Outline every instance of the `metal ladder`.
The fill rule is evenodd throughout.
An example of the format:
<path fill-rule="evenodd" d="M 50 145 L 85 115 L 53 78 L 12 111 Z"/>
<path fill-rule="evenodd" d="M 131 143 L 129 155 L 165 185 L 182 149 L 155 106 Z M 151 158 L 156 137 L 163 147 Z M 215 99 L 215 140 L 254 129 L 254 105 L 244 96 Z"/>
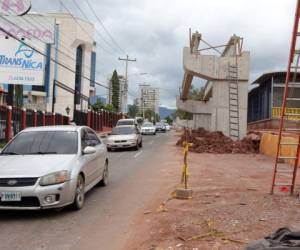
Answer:
<path fill-rule="evenodd" d="M 300 101 L 300 98 L 295 98 L 291 96 L 291 88 L 289 88 L 289 85 L 296 85 L 297 72 L 299 71 L 299 62 L 300 50 L 296 48 L 297 42 L 299 43 L 300 32 L 298 30 L 299 26 L 300 10 L 300 0 L 298 0 L 297 3 L 295 19 L 290 51 L 289 58 L 288 67 L 285 82 L 285 87 L 283 97 L 279 133 L 279 137 L 277 147 L 277 152 L 272 181 L 271 194 L 273 194 L 275 187 L 288 187 L 291 195 L 295 194 L 294 193 L 298 166 L 299 161 L 300 145 L 300 129 L 294 128 L 286 128 L 286 122 L 289 117 L 297 116 L 297 114 L 288 113 L 286 109 L 288 101 Z M 297 142 L 292 143 L 283 140 L 283 132 L 297 133 L 298 138 Z M 295 155 L 290 156 L 286 156 L 282 155 L 282 149 L 287 146 L 296 148 L 294 149 Z M 286 160 L 292 161 L 293 165 L 293 169 L 287 169 L 284 164 Z M 291 180 L 287 182 L 279 179 L 285 179 L 287 178 Z"/>
<path fill-rule="evenodd" d="M 229 63 L 228 68 L 228 72 L 229 92 L 229 136 L 233 139 L 240 139 L 239 130 L 240 130 L 239 121 L 239 100 L 238 79 L 238 73 L 237 60 L 236 58 L 236 62 L 234 65 Z"/>

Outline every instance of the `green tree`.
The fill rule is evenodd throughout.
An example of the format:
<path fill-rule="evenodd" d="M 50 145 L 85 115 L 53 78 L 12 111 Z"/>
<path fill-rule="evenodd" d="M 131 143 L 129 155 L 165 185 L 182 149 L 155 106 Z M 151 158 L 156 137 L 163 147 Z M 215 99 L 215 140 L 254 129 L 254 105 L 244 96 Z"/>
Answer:
<path fill-rule="evenodd" d="M 179 109 L 177 109 L 172 115 L 173 120 L 174 120 L 178 117 L 180 118 L 178 119 L 187 120 L 192 120 L 193 118 L 193 114 L 189 112 Z"/>
<path fill-rule="evenodd" d="M 128 105 L 128 113 L 129 117 L 134 118 L 138 115 L 139 111 L 138 110 L 138 106 L 136 105 Z"/>
<path fill-rule="evenodd" d="M 147 120 L 155 123 L 159 121 L 160 121 L 160 117 L 158 113 L 157 115 L 153 110 L 152 110 L 149 109 L 145 110 L 145 119 L 147 119 Z"/>
<path fill-rule="evenodd" d="M 199 89 L 192 85 L 190 89 L 188 100 L 189 99 L 197 101 L 202 101 L 204 97 L 204 87 L 202 87 Z"/>
<path fill-rule="evenodd" d="M 111 104 L 107 104 L 104 108 L 106 111 L 115 112 L 116 111 L 114 106 Z"/>
<path fill-rule="evenodd" d="M 111 80 L 112 84 L 112 104 L 116 111 L 118 111 L 120 106 L 120 86 L 119 77 L 116 70 L 114 70 Z"/>
<path fill-rule="evenodd" d="M 96 103 L 92 105 L 91 104 L 92 110 L 96 111 L 100 111 L 99 110 L 104 108 L 104 105 L 100 98 L 97 98 Z"/>
<path fill-rule="evenodd" d="M 164 119 L 166 120 L 168 124 L 172 124 L 173 123 L 173 119 L 169 116 L 168 116 Z"/>

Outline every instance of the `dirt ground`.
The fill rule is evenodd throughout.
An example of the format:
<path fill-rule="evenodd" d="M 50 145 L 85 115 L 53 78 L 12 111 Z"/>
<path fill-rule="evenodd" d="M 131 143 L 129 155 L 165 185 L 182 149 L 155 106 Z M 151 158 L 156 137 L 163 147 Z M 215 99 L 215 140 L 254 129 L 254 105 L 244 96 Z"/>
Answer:
<path fill-rule="evenodd" d="M 159 192 L 145 207 L 136 220 L 132 224 L 131 234 L 124 249 L 129 250 L 172 249 L 192 250 L 215 249 L 244 249 L 247 243 L 268 235 L 281 227 L 288 226 L 300 228 L 300 203 L 296 196 L 291 197 L 282 190 L 277 190 L 274 196 L 269 195 L 273 166 L 273 159 L 262 155 L 223 154 L 204 154 L 190 153 L 188 159 L 190 170 L 190 185 L 193 190 L 193 198 L 187 201 L 173 199 L 167 200 L 171 197 L 170 193 L 174 190 L 180 179 L 182 160 L 182 150 L 174 145 L 169 145 L 172 157 L 162 163 L 160 176 L 166 176 Z"/>

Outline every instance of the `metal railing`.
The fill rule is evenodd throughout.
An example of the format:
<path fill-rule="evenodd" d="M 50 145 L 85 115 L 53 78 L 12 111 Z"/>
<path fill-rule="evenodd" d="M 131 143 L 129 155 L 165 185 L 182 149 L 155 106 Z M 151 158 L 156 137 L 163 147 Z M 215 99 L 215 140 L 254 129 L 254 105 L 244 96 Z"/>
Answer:
<path fill-rule="evenodd" d="M 293 114 L 289 116 L 288 115 L 284 118 L 287 120 L 296 121 L 300 121 L 300 108 L 286 108 L 286 114 Z M 273 107 L 272 110 L 272 118 L 276 119 L 280 119 L 281 118 L 282 108 L 280 107 Z"/>

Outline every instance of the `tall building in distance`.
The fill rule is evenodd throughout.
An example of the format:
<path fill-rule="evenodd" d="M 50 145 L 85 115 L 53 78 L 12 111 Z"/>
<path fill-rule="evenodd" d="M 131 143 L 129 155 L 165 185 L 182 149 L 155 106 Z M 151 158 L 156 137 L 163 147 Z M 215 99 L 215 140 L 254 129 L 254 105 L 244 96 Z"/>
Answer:
<path fill-rule="evenodd" d="M 142 114 L 143 111 L 150 110 L 154 111 L 157 114 L 159 114 L 159 101 L 160 103 L 159 96 L 159 89 L 157 88 L 151 87 L 151 85 L 145 84 L 141 85 L 140 86 L 140 93 L 141 97 L 139 101 L 137 101 L 138 103 L 139 110 Z"/>
<path fill-rule="evenodd" d="M 127 112 L 127 91 L 126 80 L 124 76 L 118 74 L 120 86 L 119 95 L 119 108 L 118 112 L 125 113 Z M 108 80 L 108 88 L 109 86 L 107 93 L 107 104 L 112 104 L 112 84 L 111 77 L 112 79 L 111 75 Z"/>

